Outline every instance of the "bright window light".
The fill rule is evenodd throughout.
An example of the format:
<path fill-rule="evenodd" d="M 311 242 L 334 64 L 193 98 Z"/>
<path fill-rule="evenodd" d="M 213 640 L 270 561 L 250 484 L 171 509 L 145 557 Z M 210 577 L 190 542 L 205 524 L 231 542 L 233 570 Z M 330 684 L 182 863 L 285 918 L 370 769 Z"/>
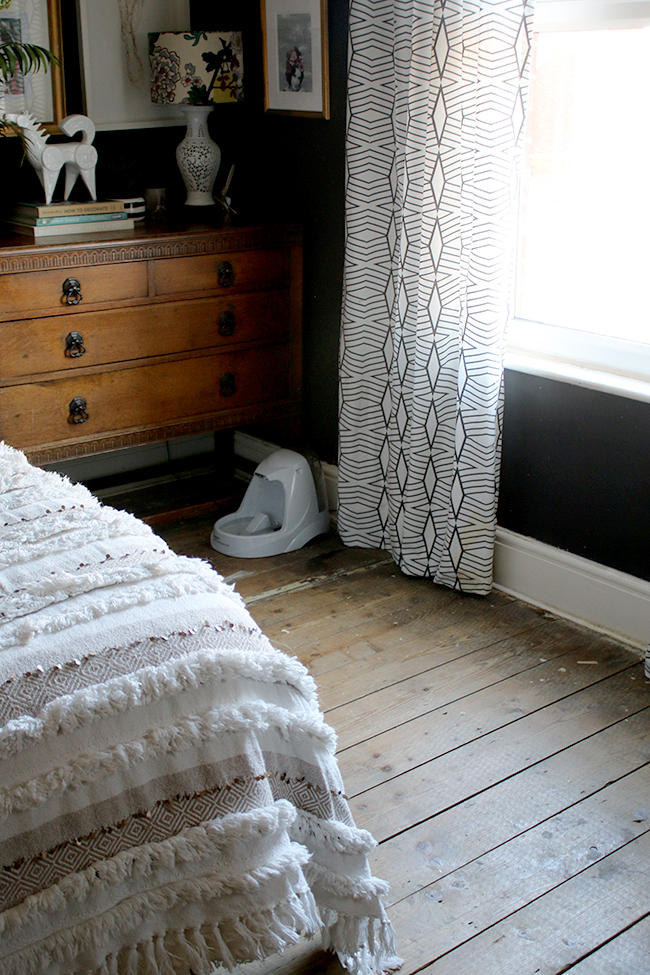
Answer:
<path fill-rule="evenodd" d="M 650 344 L 650 114 L 650 28 L 633 29 L 549 31 L 535 34 L 521 205 L 516 301 L 516 314 L 519 319 Z"/>

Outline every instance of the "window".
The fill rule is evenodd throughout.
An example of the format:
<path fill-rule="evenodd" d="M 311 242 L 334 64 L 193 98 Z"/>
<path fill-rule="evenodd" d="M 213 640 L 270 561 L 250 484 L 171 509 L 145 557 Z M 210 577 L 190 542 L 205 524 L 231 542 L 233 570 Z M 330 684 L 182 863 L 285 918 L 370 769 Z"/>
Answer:
<path fill-rule="evenodd" d="M 650 5 L 642 2 L 621 4 L 571 0 L 562 3 L 538 1 L 535 29 L 521 206 L 514 320 L 506 366 L 568 379 L 650 400 L 650 303 L 647 284 L 650 267 L 650 27 Z"/>

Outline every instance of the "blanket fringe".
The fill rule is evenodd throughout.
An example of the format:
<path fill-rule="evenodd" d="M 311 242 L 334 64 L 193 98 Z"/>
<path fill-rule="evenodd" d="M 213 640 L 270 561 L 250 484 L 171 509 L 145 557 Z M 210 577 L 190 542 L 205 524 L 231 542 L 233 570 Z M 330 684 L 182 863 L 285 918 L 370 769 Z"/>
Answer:
<path fill-rule="evenodd" d="M 157 968 L 157 963 L 155 951 L 154 939 L 146 940 L 143 945 L 143 955 L 146 966 L 152 969 Z"/>
<path fill-rule="evenodd" d="M 389 886 L 386 882 L 372 876 L 362 877 L 347 877 L 330 870 L 312 858 L 305 868 L 305 876 L 312 887 L 316 884 L 326 893 L 339 897 L 347 897 L 367 900 L 368 898 L 385 896 L 389 890 Z"/>
<path fill-rule="evenodd" d="M 298 809 L 296 818 L 290 830 L 292 838 L 298 842 L 303 843 L 311 849 L 315 846 L 324 846 L 338 853 L 345 854 L 367 854 L 376 847 L 377 843 L 369 832 L 346 824 L 340 821 L 327 821 L 303 809 Z"/>
<path fill-rule="evenodd" d="M 230 972 L 235 968 L 235 961 L 230 951 L 223 938 L 218 923 L 212 926 L 211 932 L 216 948 L 216 960 L 221 962 Z M 165 972 L 160 975 L 175 975 L 172 969 L 169 973 Z"/>
<path fill-rule="evenodd" d="M 283 799 L 271 806 L 245 813 L 237 813 L 194 827 L 188 827 L 169 839 L 132 848 L 105 860 L 98 861 L 81 872 L 67 875 L 60 882 L 26 898 L 23 902 L 0 913 L 0 934 L 11 934 L 28 924 L 39 924 L 55 911 L 66 910 L 67 906 L 84 900 L 114 886 L 129 882 L 134 877 L 152 876 L 158 868 L 173 869 L 185 863 L 198 862 L 214 857 L 223 847 L 227 850 L 236 842 L 251 843 L 260 837 L 285 833 L 295 815 L 294 808 Z M 226 889 L 233 893 L 246 892 L 268 877 L 296 867 L 303 869 L 309 855 L 304 848 L 292 843 L 271 861 L 237 877 L 226 875 L 211 877 L 213 896 Z"/>
<path fill-rule="evenodd" d="M 305 699 L 315 715 L 319 714 L 314 682 L 298 661 L 292 660 L 277 650 L 260 634 L 262 645 L 254 655 L 247 651 L 230 648 L 196 651 L 191 654 L 112 679 L 55 699 L 45 706 L 37 718 L 23 717 L 9 721 L 0 732 L 0 750 L 8 755 L 15 754 L 27 745 L 31 745 L 62 732 L 68 733 L 99 719 L 103 719 L 201 685 L 207 680 L 224 682 L 239 677 L 266 683 L 280 683 L 294 687 Z"/>
<path fill-rule="evenodd" d="M 157 935 L 153 938 L 154 956 L 154 962 L 152 966 L 152 970 L 157 972 L 161 975 L 175 975 L 175 971 L 165 947 L 164 938 L 162 935 Z"/>
<path fill-rule="evenodd" d="M 253 704 L 232 705 L 208 710 L 202 714 L 181 719 L 176 726 L 150 728 L 140 739 L 118 744 L 104 751 L 89 752 L 72 762 L 49 770 L 39 777 L 0 789 L 0 823 L 15 811 L 23 811 L 39 805 L 67 789 L 73 789 L 127 770 L 135 764 L 166 754 L 173 754 L 206 741 L 212 741 L 224 732 L 251 734 L 263 734 L 272 729 L 288 740 L 317 742 L 332 755 L 336 736 L 318 713 L 295 714 L 283 707 L 265 702 Z"/>
<path fill-rule="evenodd" d="M 196 575 L 179 575 L 143 582 L 138 585 L 116 591 L 110 595 L 102 593 L 102 597 L 67 607 L 67 612 L 61 611 L 55 614 L 43 614 L 19 618 L 6 624 L 0 637 L 0 649 L 27 644 L 35 637 L 58 633 L 77 625 L 105 618 L 131 608 L 147 605 L 162 599 L 177 599 L 183 596 L 213 593 L 224 594 L 224 587 L 206 574 Z"/>
<path fill-rule="evenodd" d="M 293 945 L 303 936 L 310 937 L 318 931 L 320 924 L 310 892 L 306 887 L 273 908 L 225 922 L 169 930 L 164 934 L 156 934 L 97 960 L 94 967 L 88 968 L 87 960 L 80 968 L 73 958 L 42 958 L 46 968 L 51 961 L 58 975 L 116 975 L 188 975 L 188 968 L 196 975 L 212 975 L 215 965 L 221 965 L 231 972 L 240 964 L 268 957 Z M 31 953 L 25 952 L 5 958 L 9 975 L 35 975 L 42 969 L 34 967 L 36 960 Z"/>
<path fill-rule="evenodd" d="M 321 908 L 322 930 L 322 941 L 323 947 L 337 954 L 341 963 L 351 975 L 374 975 L 396 971 L 403 963 L 403 959 L 398 958 L 395 931 L 385 915 L 380 918 L 357 917 L 343 914 L 327 908 Z"/>
<path fill-rule="evenodd" d="M 132 946 L 127 949 L 127 953 L 125 971 L 124 975 L 138 975 L 139 959 L 140 953 L 137 946 Z"/>
<path fill-rule="evenodd" d="M 206 940 L 201 935 L 199 929 L 194 928 L 179 932 L 176 937 L 177 945 L 181 954 L 187 961 L 194 975 L 208 975 L 210 968 L 210 962 Z"/>

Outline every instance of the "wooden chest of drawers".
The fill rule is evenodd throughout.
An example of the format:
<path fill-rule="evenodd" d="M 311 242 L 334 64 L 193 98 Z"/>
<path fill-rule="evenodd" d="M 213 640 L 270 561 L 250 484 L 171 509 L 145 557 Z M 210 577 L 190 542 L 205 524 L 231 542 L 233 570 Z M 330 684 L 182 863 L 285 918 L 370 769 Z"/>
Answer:
<path fill-rule="evenodd" d="M 211 229 L 141 230 L 123 237 L 60 238 L 46 244 L 24 243 L 20 237 L 0 241 L 0 438 L 25 452 L 37 464 L 204 431 L 299 416 L 301 373 L 301 239 L 297 227 L 229 227 Z"/>

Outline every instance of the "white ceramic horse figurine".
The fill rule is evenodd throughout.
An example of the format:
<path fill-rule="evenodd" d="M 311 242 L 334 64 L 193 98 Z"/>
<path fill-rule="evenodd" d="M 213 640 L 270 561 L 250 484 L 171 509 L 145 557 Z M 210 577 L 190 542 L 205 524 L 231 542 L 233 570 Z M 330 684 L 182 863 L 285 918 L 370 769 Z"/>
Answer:
<path fill-rule="evenodd" d="M 40 123 L 30 113 L 6 115 L 8 120 L 13 121 L 23 131 L 27 157 L 34 168 L 45 192 L 46 204 L 50 203 L 57 183 L 61 168 L 65 167 L 65 183 L 64 200 L 68 198 L 80 174 L 93 200 L 96 200 L 95 171 L 98 156 L 96 148 L 92 144 L 95 133 L 94 123 L 86 116 L 78 114 L 68 116 L 59 123 L 59 129 L 70 138 L 79 132 L 83 133 L 81 141 L 74 141 L 67 143 L 49 143 L 47 133 Z"/>

